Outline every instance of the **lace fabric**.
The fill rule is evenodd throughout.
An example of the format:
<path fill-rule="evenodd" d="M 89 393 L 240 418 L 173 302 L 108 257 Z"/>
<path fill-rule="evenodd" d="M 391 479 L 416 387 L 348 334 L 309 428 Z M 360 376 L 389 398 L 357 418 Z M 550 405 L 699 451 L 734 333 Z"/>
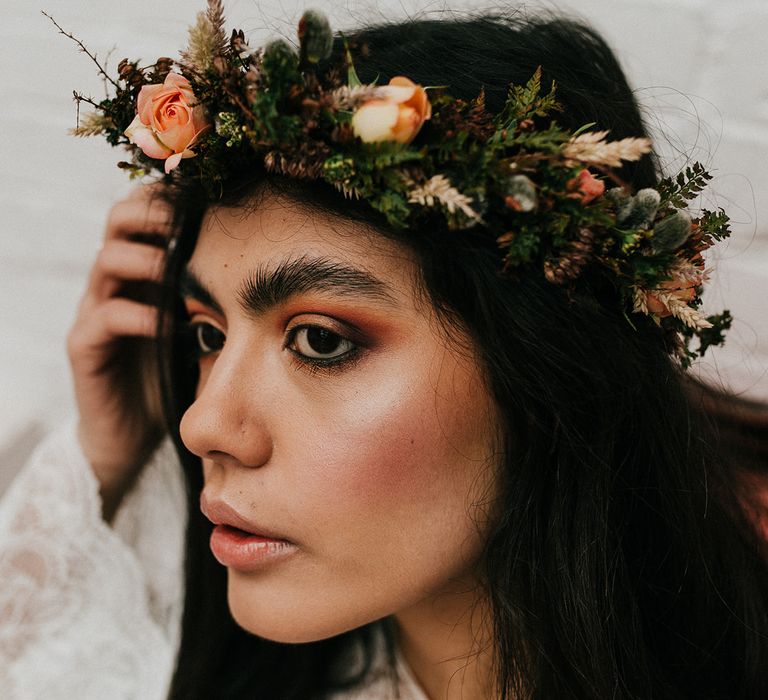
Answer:
<path fill-rule="evenodd" d="M 98 484 L 79 447 L 73 425 L 44 440 L 5 495 L 0 506 L 0 696 L 6 700 L 135 698 L 150 699 L 165 697 L 176 657 L 181 609 L 183 540 L 186 518 L 181 477 L 172 447 L 167 441 L 156 451 L 117 513 L 113 528 L 102 520 Z"/>

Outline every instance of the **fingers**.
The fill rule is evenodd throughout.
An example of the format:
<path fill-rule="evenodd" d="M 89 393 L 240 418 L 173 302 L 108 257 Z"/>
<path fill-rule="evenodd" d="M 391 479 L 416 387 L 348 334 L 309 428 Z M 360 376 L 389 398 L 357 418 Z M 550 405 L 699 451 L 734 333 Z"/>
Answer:
<path fill-rule="evenodd" d="M 103 300 L 119 294 L 126 283 L 160 281 L 165 248 L 172 229 L 172 209 L 162 196 L 163 187 L 159 186 L 143 186 L 133 190 L 128 198 L 113 205 L 107 220 L 104 244 L 93 266 L 82 306 L 87 308 Z"/>
<path fill-rule="evenodd" d="M 108 217 L 105 234 L 105 240 L 124 239 L 129 239 L 135 236 L 152 236 L 166 238 L 171 234 L 172 211 L 169 205 L 159 194 L 155 188 L 144 187 L 136 190 L 126 199 L 116 203 L 112 208 Z"/>
<path fill-rule="evenodd" d="M 94 340 L 103 342 L 114 336 L 149 337 L 154 337 L 156 333 L 158 317 L 158 310 L 154 307 L 122 298 L 114 298 L 102 304 L 93 319 L 93 326 L 100 331 L 94 334 Z"/>
<path fill-rule="evenodd" d="M 116 295 L 127 281 L 159 281 L 162 275 L 163 265 L 165 254 L 164 250 L 148 244 L 131 242 L 119 239 L 107 241 L 99 253 L 92 269 L 85 300 L 92 304 Z"/>
<path fill-rule="evenodd" d="M 87 314 L 81 314 L 69 334 L 67 341 L 67 349 L 73 364 L 82 363 L 94 366 L 93 356 L 103 357 L 105 347 L 121 337 L 155 337 L 158 323 L 158 310 L 153 307 L 127 299 L 117 297 L 103 302 Z M 93 368 L 98 370 L 98 361 Z"/>
<path fill-rule="evenodd" d="M 161 279 L 166 251 L 165 244 L 171 232 L 172 211 L 156 187 L 143 187 L 135 189 L 128 198 L 114 205 L 108 217 L 104 243 L 93 265 L 85 294 L 82 299 L 68 343 L 71 358 L 76 362 L 79 354 L 88 356 L 89 352 L 98 348 L 109 355 L 114 340 L 122 336 L 153 337 L 156 333 L 157 311 L 149 302 L 153 296 L 150 287 Z M 98 364 L 94 355 L 92 361 Z"/>

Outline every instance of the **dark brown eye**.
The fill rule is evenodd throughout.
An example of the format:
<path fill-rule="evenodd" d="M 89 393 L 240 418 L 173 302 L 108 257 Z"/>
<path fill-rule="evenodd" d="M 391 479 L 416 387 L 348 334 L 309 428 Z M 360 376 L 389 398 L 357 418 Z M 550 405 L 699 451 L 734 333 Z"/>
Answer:
<path fill-rule="evenodd" d="M 355 343 L 328 329 L 318 326 L 306 326 L 298 328 L 294 332 L 289 347 L 296 353 L 311 360 L 332 360 L 343 357 L 356 348 Z"/>
<path fill-rule="evenodd" d="M 194 328 L 197 351 L 200 356 L 208 355 L 220 351 L 224 345 L 225 339 L 224 333 L 214 326 L 207 323 L 198 323 Z"/>

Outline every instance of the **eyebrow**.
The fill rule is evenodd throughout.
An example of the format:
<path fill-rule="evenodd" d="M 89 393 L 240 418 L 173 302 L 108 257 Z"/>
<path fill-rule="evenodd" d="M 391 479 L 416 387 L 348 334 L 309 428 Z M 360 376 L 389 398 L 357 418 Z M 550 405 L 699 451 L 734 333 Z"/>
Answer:
<path fill-rule="evenodd" d="M 188 297 L 194 299 L 216 311 L 218 314 L 223 315 L 223 310 L 212 294 L 199 279 L 192 270 L 187 267 L 182 272 L 180 280 L 180 292 L 183 297 Z"/>
<path fill-rule="evenodd" d="M 238 290 L 239 303 L 246 312 L 260 314 L 299 294 L 317 291 L 355 298 L 364 298 L 387 304 L 395 304 L 395 297 L 390 286 L 367 271 L 324 258 L 301 257 L 280 262 L 276 267 L 259 266 L 248 275 Z M 181 279 L 181 294 L 194 298 L 222 315 L 222 307 L 190 268 L 186 268 Z"/>
<path fill-rule="evenodd" d="M 336 295 L 367 298 L 376 301 L 393 303 L 394 299 L 386 284 L 366 271 L 324 258 L 313 258 L 304 257 L 281 262 L 274 268 L 259 267 L 246 278 L 239 291 L 241 306 L 248 312 L 261 313 L 282 303 L 295 295 L 315 291 L 330 291 Z"/>

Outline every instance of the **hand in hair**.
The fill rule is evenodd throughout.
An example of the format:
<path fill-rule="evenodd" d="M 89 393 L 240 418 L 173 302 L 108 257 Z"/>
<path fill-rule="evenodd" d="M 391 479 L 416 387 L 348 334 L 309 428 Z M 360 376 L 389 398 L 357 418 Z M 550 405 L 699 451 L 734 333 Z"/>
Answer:
<path fill-rule="evenodd" d="M 110 521 L 124 495 L 163 433 L 157 386 L 157 373 L 151 340 L 157 333 L 157 310 L 151 301 L 162 271 L 166 245 L 170 232 L 171 212 L 153 189 L 144 187 L 135 191 L 125 200 L 114 205 L 108 219 L 103 246 L 96 259 L 74 323 L 68 335 L 68 351 L 79 414 L 78 438 L 100 484 L 104 518 Z"/>

